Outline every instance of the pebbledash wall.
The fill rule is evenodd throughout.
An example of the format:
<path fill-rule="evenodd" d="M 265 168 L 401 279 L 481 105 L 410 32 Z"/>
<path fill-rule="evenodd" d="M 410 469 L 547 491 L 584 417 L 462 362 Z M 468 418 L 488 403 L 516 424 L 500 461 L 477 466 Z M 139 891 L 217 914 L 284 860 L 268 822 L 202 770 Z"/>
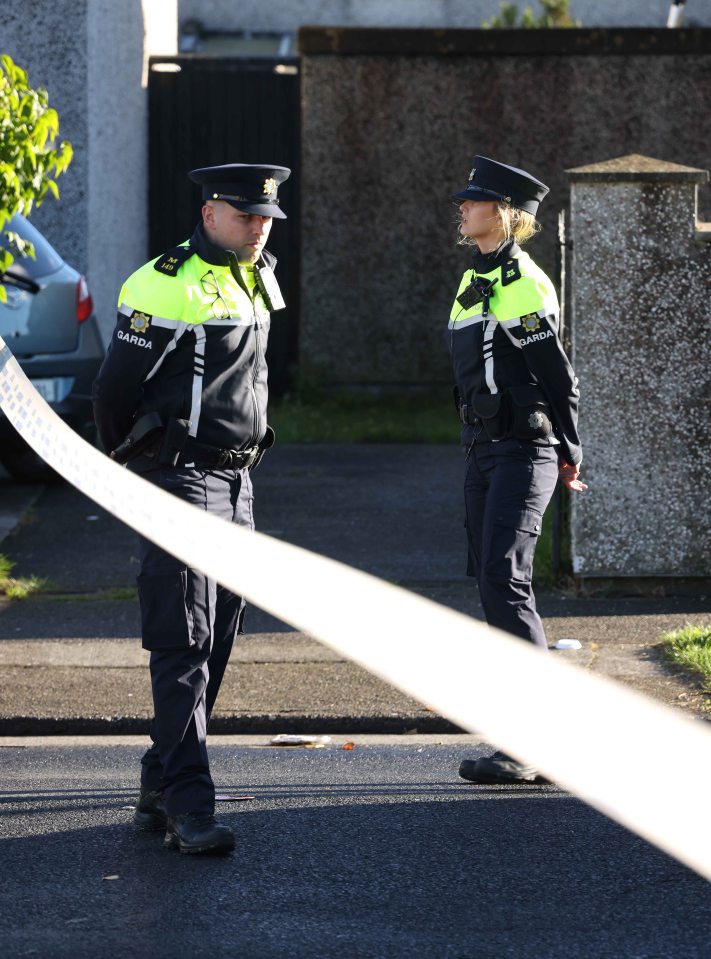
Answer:
<path fill-rule="evenodd" d="M 635 155 L 569 170 L 571 185 L 570 233 L 572 240 L 570 311 L 575 367 L 582 387 L 580 424 L 584 447 L 584 477 L 590 489 L 572 498 L 572 548 L 574 572 L 583 583 L 596 588 L 629 580 L 662 586 L 680 578 L 692 587 L 711 583 L 711 506 L 707 482 L 711 471 L 711 366 L 708 339 L 711 317 L 711 224 L 697 222 L 697 189 L 709 180 L 707 171 Z"/>
<path fill-rule="evenodd" d="M 445 329 L 457 281 L 469 261 L 466 249 L 456 246 L 456 207 L 449 195 L 465 185 L 475 152 L 526 168 L 552 187 L 540 211 L 544 232 L 528 247 L 544 268 L 555 274 L 558 211 L 567 205 L 570 191 L 564 169 L 633 152 L 705 168 L 711 165 L 711 30 L 404 30 L 307 27 L 298 33 L 302 60 L 302 298 L 299 365 L 303 372 L 335 385 L 445 383 L 450 377 Z M 623 226 L 611 210 L 610 232 L 621 235 Z M 711 197 L 704 187 L 701 204 L 711 210 Z"/>
<path fill-rule="evenodd" d="M 28 72 L 31 85 L 48 89 L 50 104 L 59 111 L 60 137 L 72 142 L 75 159 L 58 181 L 60 202 L 49 198 L 32 213 L 32 220 L 66 260 L 87 276 L 101 327 L 107 340 L 115 323 L 117 294 L 123 278 L 144 262 L 147 254 L 147 193 L 148 177 L 146 68 L 148 54 L 173 53 L 177 50 L 177 0 L 30 0 L 4 0 L 0 17 L 0 49 Z"/>
<path fill-rule="evenodd" d="M 381 0 L 281 0 L 275 4 L 266 4 L 261 0 L 208 0 L 179 0 L 179 20 L 198 19 L 211 29 L 294 30 L 305 24 L 382 27 L 405 26 L 453 28 L 476 28 L 499 12 L 500 0 L 390 0 L 386 3 Z M 585 26 L 639 26 L 662 27 L 666 24 L 670 7 L 668 0 L 585 0 L 570 0 L 571 15 Z M 711 25 L 711 9 L 703 0 L 689 0 L 683 18 L 685 25 Z M 520 10 L 529 5 L 537 15 L 543 11 L 537 0 L 517 3 Z"/>

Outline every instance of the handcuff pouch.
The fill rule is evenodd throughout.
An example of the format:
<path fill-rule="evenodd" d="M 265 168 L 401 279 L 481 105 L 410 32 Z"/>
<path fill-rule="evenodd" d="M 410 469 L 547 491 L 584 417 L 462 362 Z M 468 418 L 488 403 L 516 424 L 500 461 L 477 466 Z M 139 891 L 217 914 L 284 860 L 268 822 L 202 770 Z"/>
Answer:
<path fill-rule="evenodd" d="M 508 405 L 505 401 L 505 396 L 499 392 L 494 394 L 478 394 L 472 398 L 471 407 L 474 413 L 481 421 L 484 431 L 490 440 L 497 441 L 504 439 L 510 432 L 510 419 Z"/>

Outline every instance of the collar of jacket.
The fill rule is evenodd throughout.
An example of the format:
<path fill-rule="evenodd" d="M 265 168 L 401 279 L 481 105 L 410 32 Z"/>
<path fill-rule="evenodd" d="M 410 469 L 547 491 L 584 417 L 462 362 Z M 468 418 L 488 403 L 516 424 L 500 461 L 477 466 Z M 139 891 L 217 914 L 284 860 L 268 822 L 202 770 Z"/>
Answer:
<path fill-rule="evenodd" d="M 206 235 L 201 221 L 196 227 L 189 241 L 189 245 L 193 248 L 202 260 L 214 266 L 238 267 L 235 251 L 227 250 L 211 242 Z M 277 258 L 264 249 L 259 259 L 267 266 L 273 268 Z"/>
<path fill-rule="evenodd" d="M 521 249 L 512 238 L 502 247 L 488 253 L 483 253 L 476 249 L 474 250 L 472 260 L 472 267 L 476 273 L 480 275 L 489 273 L 501 266 L 509 260 L 520 255 Z"/>

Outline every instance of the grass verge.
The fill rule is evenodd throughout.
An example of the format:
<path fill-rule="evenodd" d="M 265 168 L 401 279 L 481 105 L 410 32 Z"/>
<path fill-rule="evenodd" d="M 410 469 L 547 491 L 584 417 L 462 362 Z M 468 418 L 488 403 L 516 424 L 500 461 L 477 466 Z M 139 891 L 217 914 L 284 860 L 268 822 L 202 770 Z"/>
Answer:
<path fill-rule="evenodd" d="M 444 387 L 437 391 L 388 394 L 346 390 L 322 392 L 302 390 L 286 395 L 270 407 L 268 419 L 281 443 L 458 443 L 460 428 L 449 391 Z"/>
<path fill-rule="evenodd" d="M 107 601 L 111 602 L 128 601 L 133 601 L 137 599 L 137 587 L 108 587 L 91 593 L 82 593 L 62 592 L 58 589 L 54 591 L 48 591 L 43 598 L 56 602 L 88 602 Z"/>
<path fill-rule="evenodd" d="M 688 625 L 682 629 L 661 635 L 661 639 L 665 653 L 669 659 L 688 670 L 703 675 L 705 688 L 711 694 L 711 626 L 696 626 Z M 706 705 L 707 710 L 711 711 L 711 700 L 707 700 Z"/>
<path fill-rule="evenodd" d="M 5 556 L 0 553 L 0 595 L 4 595 L 17 600 L 27 599 L 30 595 L 45 590 L 49 582 L 45 579 L 34 576 L 19 578 L 12 577 L 11 572 L 15 565 Z"/>

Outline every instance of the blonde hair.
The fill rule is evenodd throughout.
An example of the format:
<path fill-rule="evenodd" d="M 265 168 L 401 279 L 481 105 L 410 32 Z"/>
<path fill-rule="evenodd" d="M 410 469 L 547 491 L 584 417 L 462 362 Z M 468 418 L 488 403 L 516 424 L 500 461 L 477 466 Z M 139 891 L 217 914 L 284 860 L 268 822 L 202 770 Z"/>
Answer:
<path fill-rule="evenodd" d="M 500 248 L 512 239 L 518 244 L 522 245 L 541 230 L 541 226 L 533 214 L 529 213 L 502 201 L 497 203 L 497 212 L 504 235 Z M 457 239 L 458 245 L 478 246 L 475 239 L 460 234 Z"/>
<path fill-rule="evenodd" d="M 541 227 L 534 215 L 503 202 L 497 203 L 497 209 L 504 232 L 504 242 L 508 242 L 512 237 L 520 246 L 533 236 L 540 231 Z"/>

